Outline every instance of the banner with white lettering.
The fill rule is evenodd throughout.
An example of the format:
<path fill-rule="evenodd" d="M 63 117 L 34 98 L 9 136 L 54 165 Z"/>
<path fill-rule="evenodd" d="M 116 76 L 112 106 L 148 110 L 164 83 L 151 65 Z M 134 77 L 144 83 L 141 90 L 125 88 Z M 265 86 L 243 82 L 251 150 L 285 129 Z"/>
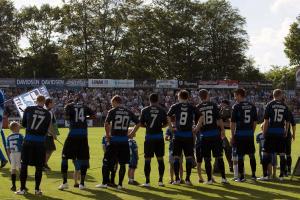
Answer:
<path fill-rule="evenodd" d="M 177 89 L 178 87 L 178 81 L 176 80 L 156 80 L 156 87 L 159 88 L 168 88 Z"/>
<path fill-rule="evenodd" d="M 88 84 L 86 79 L 69 79 L 71 80 L 66 80 L 65 82 L 65 86 L 67 87 L 76 88 L 87 87 Z"/>
<path fill-rule="evenodd" d="M 134 80 L 114 80 L 115 84 L 115 86 L 113 87 L 118 88 L 134 88 Z"/>
<path fill-rule="evenodd" d="M 14 98 L 13 100 L 16 106 L 18 111 L 21 118 L 23 118 L 23 114 L 25 109 L 29 106 L 33 106 L 37 104 L 35 102 L 38 95 L 42 95 L 46 97 L 47 98 L 51 97 L 50 96 L 48 92 L 46 87 L 44 86 L 40 86 L 42 87 L 36 88 L 28 92 L 22 94 Z"/>
<path fill-rule="evenodd" d="M 16 87 L 16 80 L 12 78 L 1 78 L 0 81 L 0 88 L 3 88 Z"/>
<path fill-rule="evenodd" d="M 110 79 L 88 79 L 88 87 L 95 88 L 110 88 L 114 87 L 115 83 L 114 80 Z"/>

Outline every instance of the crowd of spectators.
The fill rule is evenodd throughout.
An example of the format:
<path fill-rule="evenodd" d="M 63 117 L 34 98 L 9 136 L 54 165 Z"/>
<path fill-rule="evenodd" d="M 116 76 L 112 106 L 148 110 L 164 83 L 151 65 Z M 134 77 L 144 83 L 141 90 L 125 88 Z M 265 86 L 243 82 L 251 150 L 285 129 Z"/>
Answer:
<path fill-rule="evenodd" d="M 63 119 L 64 107 L 69 100 L 73 99 L 76 95 L 80 94 L 87 105 L 97 114 L 98 118 L 104 118 L 111 107 L 110 100 L 114 95 L 120 95 L 123 97 L 124 105 L 138 115 L 145 106 L 149 105 L 148 98 L 149 94 L 153 92 L 159 93 L 161 106 L 162 105 L 168 109 L 170 106 L 176 102 L 176 94 L 178 90 L 170 89 L 99 89 L 89 88 L 68 90 L 55 88 L 56 89 L 48 89 L 50 95 L 56 103 L 55 112 L 57 119 Z M 248 100 L 256 104 L 257 107 L 260 114 L 263 112 L 264 106 L 272 97 L 272 90 L 248 90 Z M 234 103 L 233 90 L 227 89 L 210 89 L 211 100 L 218 104 L 223 100 L 227 100 L 232 104 Z M 300 100 L 293 94 L 287 93 L 287 103 L 295 113 L 300 111 Z M 6 99 L 10 99 L 29 90 L 29 88 L 7 88 L 3 90 L 5 91 Z M 18 113 L 13 101 L 8 101 L 5 106 L 5 114 L 9 117 L 18 117 Z M 190 90 L 191 96 L 191 102 L 195 104 L 199 103 L 199 90 Z"/>

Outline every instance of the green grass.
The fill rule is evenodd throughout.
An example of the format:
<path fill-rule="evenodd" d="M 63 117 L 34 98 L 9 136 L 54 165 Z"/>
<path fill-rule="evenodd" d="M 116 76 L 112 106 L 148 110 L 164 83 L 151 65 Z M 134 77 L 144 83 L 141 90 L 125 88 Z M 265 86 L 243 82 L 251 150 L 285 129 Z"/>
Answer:
<path fill-rule="evenodd" d="M 174 186 L 167 183 L 165 188 L 157 187 L 158 176 L 156 159 L 152 161 L 152 167 L 151 180 L 152 185 L 151 189 L 147 189 L 136 186 L 131 186 L 127 185 L 127 178 L 125 178 L 124 191 L 118 191 L 114 189 L 96 189 L 95 185 L 101 182 L 102 178 L 101 173 L 101 169 L 103 154 L 101 144 L 101 140 L 104 133 L 104 128 L 89 128 L 89 139 L 91 158 L 91 169 L 89 169 L 86 183 L 87 189 L 83 191 L 72 188 L 66 191 L 60 191 L 56 189 L 61 183 L 60 167 L 62 146 L 56 142 L 57 150 L 53 155 L 49 163 L 52 171 L 48 173 L 44 173 L 41 188 L 44 193 L 43 199 L 55 200 L 62 199 L 74 200 L 77 199 L 128 199 L 132 200 L 137 199 L 179 199 L 183 200 L 192 199 L 300 199 L 300 185 L 299 178 L 295 178 L 295 182 L 287 180 L 283 182 L 255 182 L 248 181 L 245 183 L 237 183 L 230 181 L 230 185 L 226 185 L 216 184 L 209 186 L 197 183 L 197 179 L 196 169 L 193 170 L 192 177 L 193 187 L 188 187 L 184 185 L 180 186 Z M 11 185 L 10 179 L 9 164 L 5 168 L 0 170 L 0 199 L 41 199 L 33 195 L 34 183 L 34 168 L 30 167 L 28 184 L 29 194 L 23 197 L 17 196 L 9 190 Z M 143 150 L 144 130 L 141 129 L 137 135 L 137 139 L 139 147 L 140 158 L 138 168 L 136 172 L 136 180 L 143 184 L 144 179 L 143 164 Z M 293 165 L 295 163 L 300 151 L 300 141 L 298 138 L 293 145 Z M 167 149 L 165 158 L 166 164 L 166 171 L 164 179 L 165 184 L 169 181 L 168 165 L 168 152 Z M 61 129 L 61 136 L 58 138 L 63 142 L 67 134 L 67 129 Z M 245 163 L 247 175 L 250 173 L 249 160 L 247 157 Z M 228 169 L 228 165 L 226 163 L 226 170 L 229 181 L 233 177 Z M 262 172 L 257 155 L 258 167 L 257 175 L 261 176 Z M 74 168 L 71 162 L 69 162 L 69 169 L 73 171 Z M 69 181 L 69 185 L 73 185 L 70 172 Z M 221 177 L 216 176 L 219 183 Z M 9 132 L 6 129 L 6 134 Z"/>

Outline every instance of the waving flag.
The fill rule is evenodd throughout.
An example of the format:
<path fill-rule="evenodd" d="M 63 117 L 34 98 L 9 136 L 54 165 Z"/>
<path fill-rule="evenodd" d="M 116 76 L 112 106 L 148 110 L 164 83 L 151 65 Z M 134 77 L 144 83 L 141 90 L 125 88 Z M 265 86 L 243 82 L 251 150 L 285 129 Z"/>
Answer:
<path fill-rule="evenodd" d="M 29 106 L 33 106 L 37 104 L 35 102 L 38 95 L 42 95 L 46 97 L 44 98 L 49 98 L 50 96 L 48 92 L 46 87 L 44 86 L 40 86 L 42 87 L 36 88 L 28 92 L 22 94 L 14 98 L 13 100 L 18 110 L 20 117 L 23 118 L 23 114 L 25 109 Z"/>

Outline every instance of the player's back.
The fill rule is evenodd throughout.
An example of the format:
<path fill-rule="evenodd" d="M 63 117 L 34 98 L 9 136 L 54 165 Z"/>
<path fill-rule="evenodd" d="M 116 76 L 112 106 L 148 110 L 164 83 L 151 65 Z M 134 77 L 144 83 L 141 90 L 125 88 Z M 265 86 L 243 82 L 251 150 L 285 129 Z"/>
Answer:
<path fill-rule="evenodd" d="M 168 113 L 169 118 L 170 117 L 175 116 L 176 122 L 176 132 L 188 132 L 192 131 L 193 126 L 196 119 L 196 117 L 198 113 L 197 109 L 191 104 L 189 103 L 177 103 L 173 105 L 172 105 Z"/>
<path fill-rule="evenodd" d="M 26 129 L 26 135 L 25 139 L 29 139 L 30 135 L 40 136 L 44 136 L 47 134 L 48 130 L 51 120 L 51 116 L 49 112 L 47 110 L 40 106 L 30 106 L 25 109 L 23 118 L 22 123 L 23 127 L 27 128 Z"/>
<path fill-rule="evenodd" d="M 87 121 L 88 117 L 93 115 L 93 113 L 90 108 L 86 106 L 82 103 L 71 103 L 67 105 L 65 109 L 65 115 L 67 120 L 69 120 L 69 126 L 71 130 L 81 129 L 82 130 L 86 130 L 88 126 Z"/>
<path fill-rule="evenodd" d="M 246 101 L 241 101 L 243 102 L 236 103 L 233 107 L 231 121 L 236 123 L 236 130 L 239 131 L 239 130 L 244 131 L 249 131 L 250 134 L 250 131 L 252 136 L 253 134 L 253 125 L 257 120 L 257 110 L 255 106 L 251 103 Z"/>
<path fill-rule="evenodd" d="M 219 110 L 216 104 L 212 102 L 206 101 L 207 102 L 203 102 L 197 105 L 197 108 L 198 110 L 204 118 L 203 122 L 203 126 L 201 127 L 201 131 L 204 135 L 205 132 L 205 136 L 214 136 L 218 135 L 219 131 L 217 130 L 219 129 L 218 124 L 218 120 L 220 120 L 220 115 Z"/>
<path fill-rule="evenodd" d="M 267 105 L 264 118 L 269 120 L 269 131 L 267 132 L 274 132 L 283 133 L 284 131 L 285 123 L 286 121 L 290 121 L 290 119 L 288 111 L 288 107 L 282 102 L 278 100 L 274 100 L 270 102 Z"/>
<path fill-rule="evenodd" d="M 165 111 L 161 108 L 157 106 L 148 106 L 142 110 L 140 121 L 142 125 L 144 125 L 146 128 L 146 133 L 149 134 L 158 134 L 163 132 L 162 129 L 167 123 L 167 115 Z"/>
<path fill-rule="evenodd" d="M 128 134 L 128 130 L 129 126 L 132 121 L 136 124 L 138 123 L 138 120 L 136 116 L 129 110 L 128 109 L 121 106 L 120 106 L 110 109 L 107 116 L 107 117 L 105 121 L 107 123 L 111 123 L 111 136 L 127 136 Z"/>

